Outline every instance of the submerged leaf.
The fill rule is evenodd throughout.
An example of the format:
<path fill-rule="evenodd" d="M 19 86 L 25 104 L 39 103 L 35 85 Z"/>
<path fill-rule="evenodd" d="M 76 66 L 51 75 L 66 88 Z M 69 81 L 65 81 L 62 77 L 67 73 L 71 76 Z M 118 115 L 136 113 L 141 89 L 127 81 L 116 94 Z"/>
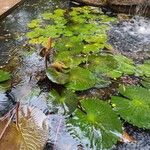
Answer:
<path fill-rule="evenodd" d="M 46 122 L 46 116 L 39 110 L 35 108 L 30 108 L 32 107 L 26 108 L 25 107 L 20 110 L 19 111 L 19 119 L 18 126 L 13 122 L 10 123 L 5 132 L 1 140 L 0 144 L 0 148 L 4 150 L 8 149 L 21 150 L 30 150 L 28 149 L 37 150 L 42 150 L 44 147 L 48 138 L 48 130 Z M 7 122 L 7 120 L 3 120 L 5 121 L 1 121 L 0 126 L 0 132 L 2 132 L 2 131 L 5 126 Z M 40 117 L 40 118 L 38 117 L 39 115 Z"/>
<path fill-rule="evenodd" d="M 75 112 L 75 114 L 73 118 L 68 119 L 67 123 L 68 127 L 68 129 L 72 135 L 81 140 L 82 144 L 83 144 L 94 150 L 94 149 L 98 149 L 111 148 L 117 141 L 121 135 L 122 133 L 122 128 L 121 123 L 117 116 L 112 110 L 110 106 L 106 103 L 98 99 L 86 99 L 81 101 L 81 106 L 83 107 L 84 111 L 84 112 L 78 109 Z"/>
<path fill-rule="evenodd" d="M 112 98 L 112 102 L 115 107 L 114 108 L 115 111 L 124 119 L 130 123 L 134 125 L 139 127 L 144 128 L 150 129 L 150 121 L 149 123 L 150 117 L 150 100 L 149 102 L 150 95 L 150 91 L 146 89 L 141 87 L 132 86 L 128 86 L 124 88 L 123 87 L 119 89 L 119 91 L 125 98 L 118 96 L 113 96 Z"/>

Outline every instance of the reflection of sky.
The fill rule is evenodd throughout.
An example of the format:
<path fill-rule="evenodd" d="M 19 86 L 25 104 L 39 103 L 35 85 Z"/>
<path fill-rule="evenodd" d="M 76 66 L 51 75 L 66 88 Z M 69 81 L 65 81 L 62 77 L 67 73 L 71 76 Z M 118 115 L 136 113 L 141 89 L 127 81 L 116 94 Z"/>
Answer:
<path fill-rule="evenodd" d="M 65 6 L 65 1 L 67 4 L 67 0 L 63 1 L 65 0 L 33 0 L 31 1 L 25 2 L 24 4 L 20 6 L 4 19 L 0 22 L 0 36 L 5 36 L 6 34 L 10 34 L 11 38 L 12 36 L 13 38 L 3 39 L 0 38 L 0 65 L 5 64 L 6 60 L 7 62 L 8 57 L 12 50 L 19 46 L 24 38 L 20 37 L 22 36 L 22 33 L 26 33 L 27 31 L 27 23 L 28 23 L 33 19 L 39 18 L 42 13 L 46 11 L 52 12 L 57 6 L 61 7 Z M 17 37 L 18 37 L 22 40 L 14 39 Z"/>

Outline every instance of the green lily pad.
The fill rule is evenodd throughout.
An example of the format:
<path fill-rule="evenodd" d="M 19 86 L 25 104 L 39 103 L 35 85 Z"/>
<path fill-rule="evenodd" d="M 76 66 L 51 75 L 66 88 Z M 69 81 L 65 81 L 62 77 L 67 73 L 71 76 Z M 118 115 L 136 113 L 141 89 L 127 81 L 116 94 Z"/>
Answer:
<path fill-rule="evenodd" d="M 82 111 L 79 109 L 76 110 L 74 115 L 73 118 L 68 119 L 67 123 L 68 129 L 73 137 L 75 137 L 80 140 L 82 144 L 87 146 L 89 148 L 93 149 L 93 150 L 97 149 L 101 149 L 110 148 L 116 143 L 122 133 L 122 126 L 120 120 L 119 120 L 117 115 L 113 112 L 111 108 L 107 103 L 102 101 L 98 99 L 86 99 L 81 101 L 81 106 L 83 107 L 84 111 Z"/>
<path fill-rule="evenodd" d="M 40 26 L 41 20 L 39 19 L 35 19 L 33 20 L 29 23 L 26 25 L 30 28 L 36 28 Z"/>
<path fill-rule="evenodd" d="M 60 93 L 59 94 L 56 90 L 52 90 L 51 92 L 50 90 L 49 97 L 49 101 L 52 101 L 54 105 L 61 105 L 66 113 L 69 114 L 70 114 L 75 111 L 76 107 L 77 109 L 78 100 L 76 95 L 73 91 L 69 90 L 64 90 Z"/>
<path fill-rule="evenodd" d="M 71 89 L 77 91 L 86 90 L 93 87 L 95 85 L 96 79 L 95 81 L 95 76 L 88 70 L 83 68 L 77 67 L 76 68 L 72 68 L 70 71 L 69 83 L 65 86 L 69 89 Z"/>
<path fill-rule="evenodd" d="M 69 74 L 67 73 L 57 71 L 55 68 L 50 67 L 46 70 L 46 74 L 49 79 L 50 80 L 55 83 L 60 84 L 67 84 L 65 83 L 69 82 Z"/>
<path fill-rule="evenodd" d="M 135 73 L 136 72 L 136 68 L 133 61 L 131 60 L 133 59 L 130 59 L 122 55 L 115 55 L 114 57 L 115 59 L 118 63 L 118 67 L 119 68 L 115 69 L 119 71 L 123 73 L 121 74 L 126 74 L 131 75 Z"/>
<path fill-rule="evenodd" d="M 96 55 L 98 56 L 91 55 L 93 56 L 89 56 L 88 61 L 89 61 L 89 65 L 88 68 L 92 71 L 97 73 L 98 75 L 98 73 L 103 74 L 105 74 L 117 68 L 117 63 L 115 59 L 114 59 L 112 55 Z"/>
<path fill-rule="evenodd" d="M 119 91 L 124 97 L 117 96 L 113 96 L 111 100 L 113 105 L 115 106 L 114 109 L 121 117 L 130 123 L 134 125 L 139 127 L 144 128 L 150 129 L 150 109 L 150 91 L 146 89 L 141 87 L 132 86 L 129 86 L 125 87 L 121 87 L 119 90 Z M 127 98 L 124 98 L 125 97 Z"/>
<path fill-rule="evenodd" d="M 8 72 L 1 70 L 0 71 L 0 82 L 3 82 L 8 80 L 11 79 L 11 74 Z"/>
<path fill-rule="evenodd" d="M 137 69 L 138 73 L 140 76 L 144 76 L 145 74 L 146 77 L 150 77 L 150 62 L 146 61 L 148 62 L 143 63 L 145 64 L 137 65 Z"/>
<path fill-rule="evenodd" d="M 141 82 L 140 82 L 145 88 L 150 89 L 150 78 L 143 78 Z"/>

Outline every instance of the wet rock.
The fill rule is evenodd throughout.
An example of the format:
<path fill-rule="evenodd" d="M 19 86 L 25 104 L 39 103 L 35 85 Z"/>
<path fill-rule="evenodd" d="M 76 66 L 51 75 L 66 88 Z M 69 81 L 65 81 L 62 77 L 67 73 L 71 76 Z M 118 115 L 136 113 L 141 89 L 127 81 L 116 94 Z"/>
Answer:
<path fill-rule="evenodd" d="M 72 0 L 80 3 L 84 3 L 87 4 L 100 6 L 107 5 L 142 5 L 140 4 L 150 5 L 150 0 Z"/>
<path fill-rule="evenodd" d="M 97 6 L 104 6 L 112 10 L 113 11 L 118 13 L 119 12 L 123 13 L 138 14 L 149 16 L 150 12 L 150 0 L 71 0 L 74 1 L 88 5 Z"/>

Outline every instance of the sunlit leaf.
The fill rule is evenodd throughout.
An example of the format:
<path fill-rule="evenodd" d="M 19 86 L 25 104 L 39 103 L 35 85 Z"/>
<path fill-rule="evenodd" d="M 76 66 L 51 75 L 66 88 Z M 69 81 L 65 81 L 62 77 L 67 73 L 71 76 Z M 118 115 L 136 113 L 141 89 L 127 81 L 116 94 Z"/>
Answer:
<path fill-rule="evenodd" d="M 150 103 L 149 99 L 150 95 L 150 91 L 146 89 L 141 87 L 132 86 L 128 86 L 123 88 L 122 86 L 119 90 L 119 91 L 124 97 L 117 96 L 113 96 L 112 98 L 112 102 L 115 107 L 114 108 L 115 111 L 124 119 L 130 123 L 134 125 L 142 128 L 146 128 L 149 129 L 150 127 L 150 121 L 149 123 L 150 117 Z M 125 97 L 127 98 L 124 98 Z"/>
<path fill-rule="evenodd" d="M 39 19 L 35 19 L 33 20 L 29 23 L 26 25 L 30 28 L 36 28 L 40 26 L 41 20 Z"/>
<path fill-rule="evenodd" d="M 67 123 L 68 129 L 73 137 L 75 137 L 80 140 L 82 144 L 87 146 L 89 148 L 94 149 L 92 150 L 99 149 L 110 148 L 116 143 L 119 138 L 120 135 L 122 134 L 121 123 L 117 116 L 112 110 L 110 106 L 106 103 L 98 99 L 86 99 L 81 101 L 81 106 L 83 107 L 84 111 L 77 109 L 73 118 L 68 119 Z"/>

